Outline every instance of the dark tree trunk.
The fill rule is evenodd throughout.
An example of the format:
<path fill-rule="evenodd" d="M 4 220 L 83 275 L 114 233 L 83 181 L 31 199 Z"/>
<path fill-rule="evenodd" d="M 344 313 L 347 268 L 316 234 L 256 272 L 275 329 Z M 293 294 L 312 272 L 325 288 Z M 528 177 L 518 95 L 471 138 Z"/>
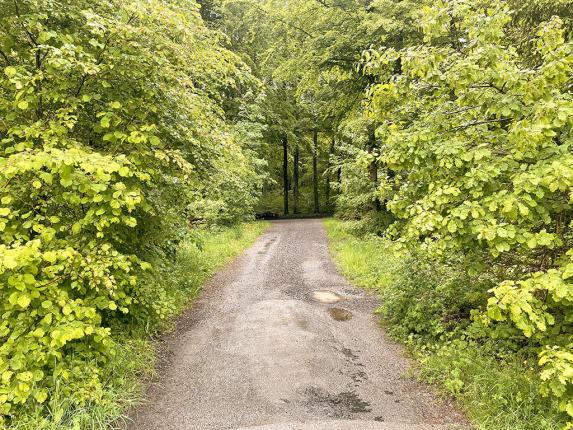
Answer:
<path fill-rule="evenodd" d="M 400 55 L 396 60 L 394 66 L 394 74 L 397 75 L 401 75 L 402 73 L 402 59 Z M 400 33 L 397 38 L 397 45 L 401 50 L 403 47 L 403 35 L 404 34 Z"/>
<path fill-rule="evenodd" d="M 299 161 L 300 151 L 298 143 L 295 147 L 294 157 L 293 174 L 293 188 L 294 204 L 294 208 L 293 212 L 296 214 L 300 213 L 300 209 L 299 205 L 300 201 L 299 184 Z"/>
<path fill-rule="evenodd" d="M 288 193 L 289 189 L 288 172 L 288 140 L 286 136 L 282 137 L 283 153 L 283 180 L 284 210 L 284 214 L 287 215 L 289 214 L 289 200 Z"/>
<path fill-rule="evenodd" d="M 313 158 L 312 162 L 313 172 L 313 186 L 314 208 L 314 213 L 320 213 L 319 202 L 318 179 L 318 165 L 317 167 L 318 159 L 317 161 L 318 153 L 318 134 L 317 130 L 314 130 L 313 135 Z"/>
<path fill-rule="evenodd" d="M 372 184 L 374 190 L 376 190 L 378 185 L 378 166 L 376 158 L 374 157 L 370 164 L 368 169 L 369 171 L 369 178 Z M 375 156 L 374 151 L 376 147 L 375 132 L 372 130 L 369 137 L 368 152 L 369 154 L 373 154 Z M 381 205 L 378 197 L 374 197 L 374 210 L 379 211 L 381 210 Z"/>
<path fill-rule="evenodd" d="M 330 194 L 331 190 L 330 183 L 330 165 L 331 167 L 330 160 L 331 156 L 334 154 L 335 148 L 335 138 L 333 134 L 327 162 L 326 183 L 325 193 L 326 203 L 329 208 L 331 207 Z"/>

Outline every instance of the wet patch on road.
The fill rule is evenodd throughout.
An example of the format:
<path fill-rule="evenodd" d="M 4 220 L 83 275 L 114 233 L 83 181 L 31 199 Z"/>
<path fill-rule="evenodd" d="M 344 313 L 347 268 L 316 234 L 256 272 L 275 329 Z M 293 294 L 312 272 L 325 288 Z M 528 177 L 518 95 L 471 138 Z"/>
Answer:
<path fill-rule="evenodd" d="M 363 383 L 369 379 L 368 375 L 365 370 L 365 366 L 360 362 L 358 355 L 354 353 L 351 349 L 347 348 L 342 348 L 341 352 L 345 356 L 348 368 L 340 372 L 345 375 L 351 379 L 354 387 L 357 388 Z"/>
<path fill-rule="evenodd" d="M 355 352 L 348 348 L 345 348 L 345 347 L 341 349 L 341 351 L 343 354 L 345 356 L 355 362 L 359 359 L 359 357 Z"/>
<path fill-rule="evenodd" d="M 297 326 L 304 330 L 308 330 L 309 326 L 309 322 L 307 319 L 299 317 L 299 318 L 296 319 L 296 322 Z"/>
<path fill-rule="evenodd" d="M 347 321 L 351 319 L 353 315 L 352 312 L 342 308 L 330 308 L 328 312 L 333 319 L 337 321 Z"/>
<path fill-rule="evenodd" d="M 350 374 L 350 376 L 353 382 L 354 382 L 354 386 L 357 387 L 362 383 L 368 380 L 368 376 L 367 373 L 361 370 L 359 370 Z"/>
<path fill-rule="evenodd" d="M 356 414 L 372 412 L 371 405 L 362 399 L 353 391 L 346 391 L 334 394 L 318 387 L 311 386 L 306 388 L 302 393 L 304 398 L 302 402 L 311 412 L 322 414 L 329 417 L 340 419 L 347 419 L 352 418 Z"/>
<path fill-rule="evenodd" d="M 312 292 L 311 296 L 313 300 L 319 302 L 329 304 L 333 304 L 338 302 L 342 300 L 342 297 L 335 293 L 331 291 L 325 290 L 318 290 Z"/>

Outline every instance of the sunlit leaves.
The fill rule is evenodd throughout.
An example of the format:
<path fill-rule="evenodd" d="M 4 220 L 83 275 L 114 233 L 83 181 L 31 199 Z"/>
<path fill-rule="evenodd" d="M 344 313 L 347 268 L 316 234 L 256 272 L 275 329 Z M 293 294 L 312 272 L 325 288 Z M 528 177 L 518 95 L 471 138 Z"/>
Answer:
<path fill-rule="evenodd" d="M 573 71 L 573 44 L 566 41 L 561 21 L 556 17 L 539 27 L 534 42 L 539 61 L 533 66 L 529 57 L 532 53 L 512 43 L 511 12 L 506 5 L 490 2 L 486 6 L 460 1 L 439 1 L 420 10 L 420 22 L 425 34 L 424 45 L 406 47 L 400 53 L 401 73 L 390 77 L 396 51 L 372 53 L 365 59 L 366 66 L 379 75 L 381 81 L 370 90 L 372 116 L 383 122 L 377 133 L 386 146 L 380 159 L 402 182 L 383 188 L 388 207 L 399 220 L 389 230 L 402 240 L 427 244 L 440 251 L 455 248 L 476 256 L 487 249 L 493 261 L 505 269 L 507 280 L 491 291 L 488 314 L 492 321 L 509 321 L 536 344 L 549 345 L 569 343 L 573 334 L 570 258 L 565 254 L 572 243 L 567 224 L 570 218 L 573 183 L 571 108 L 573 101 L 570 84 Z M 556 354 L 551 360 L 551 370 L 544 373 L 548 393 L 565 397 L 564 404 L 571 400 L 571 379 L 557 372 L 566 370 Z"/>
<path fill-rule="evenodd" d="M 205 27 L 195 2 L 149 1 L 122 2 L 113 0 L 94 3 L 82 0 L 73 2 L 21 1 L 0 9 L 1 74 L 0 79 L 0 287 L 2 317 L 0 324 L 0 417 L 48 402 L 57 385 L 64 381 L 61 393 L 77 405 L 100 400 L 102 385 L 98 367 L 113 349 L 109 321 L 134 309 L 143 271 L 153 272 L 157 265 L 146 262 L 161 258 L 185 234 L 190 202 L 228 193 L 218 210 L 202 214 L 213 220 L 225 210 L 227 222 L 235 222 L 250 213 L 259 180 L 252 166 L 255 154 L 243 154 L 243 142 L 237 139 L 222 106 L 230 89 L 245 88 L 254 80 L 235 54 L 221 47 L 221 35 Z M 157 316 L 150 309 L 145 318 Z M 218 174 L 216 181 L 204 182 Z"/>

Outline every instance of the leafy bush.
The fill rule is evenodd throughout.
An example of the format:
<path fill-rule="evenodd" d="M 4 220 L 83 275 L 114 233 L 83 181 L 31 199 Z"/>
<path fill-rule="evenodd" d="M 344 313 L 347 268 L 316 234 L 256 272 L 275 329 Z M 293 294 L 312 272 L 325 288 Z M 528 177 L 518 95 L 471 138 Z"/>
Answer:
<path fill-rule="evenodd" d="M 393 284 L 380 290 L 382 305 L 380 310 L 392 333 L 402 339 L 419 339 L 423 342 L 434 341 L 453 331 L 463 331 L 470 323 L 471 310 L 484 308 L 487 298 L 487 290 L 493 285 L 485 280 L 478 280 L 469 276 L 464 268 L 463 258 L 449 255 L 446 261 L 421 250 L 414 249 L 405 253 L 402 262 L 395 267 L 395 275 Z"/>
<path fill-rule="evenodd" d="M 521 342 L 540 349 L 544 393 L 561 398 L 561 409 L 573 415 L 571 351 L 573 303 L 571 276 L 573 272 L 570 225 L 573 158 L 571 151 L 573 123 L 573 94 L 570 87 L 573 70 L 573 43 L 567 40 L 562 20 L 555 17 L 540 25 L 531 39 L 525 41 L 512 26 L 512 12 L 506 3 L 490 1 L 468 2 L 456 1 L 438 1 L 417 11 L 424 36 L 420 43 L 400 50 L 389 49 L 373 50 L 365 56 L 366 69 L 378 76 L 379 82 L 371 88 L 371 114 L 381 122 L 377 132 L 385 147 L 379 160 L 395 175 L 380 187 L 380 193 L 397 219 L 388 232 L 394 237 L 410 243 L 421 243 L 448 258 L 462 252 L 472 260 L 471 273 L 490 271 L 498 283 L 491 291 L 487 314 L 494 336 L 519 334 L 506 330 L 510 321 L 521 333 Z"/>
<path fill-rule="evenodd" d="M 241 105 L 241 92 L 256 88 L 256 81 L 236 55 L 222 47 L 222 35 L 204 26 L 197 3 L 153 0 L 144 2 L 39 0 L 3 2 L 0 12 L 0 294 L 0 420 L 50 404 L 55 393 L 75 408 L 103 400 L 103 367 L 116 351 L 112 329 L 163 319 L 179 307 L 158 275 L 177 257 L 177 251 L 188 234 L 188 224 L 200 202 L 209 201 L 213 207 L 199 212 L 212 224 L 232 224 L 249 217 L 259 192 L 260 164 L 240 128 L 241 114 L 228 118 L 224 107 L 231 102 Z"/>

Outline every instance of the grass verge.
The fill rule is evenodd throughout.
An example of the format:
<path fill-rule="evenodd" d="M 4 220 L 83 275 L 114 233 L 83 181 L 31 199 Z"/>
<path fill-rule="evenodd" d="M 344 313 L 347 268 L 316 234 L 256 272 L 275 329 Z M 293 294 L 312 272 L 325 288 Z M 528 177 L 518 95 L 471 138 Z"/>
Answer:
<path fill-rule="evenodd" d="M 100 401 L 92 404 L 87 404 L 82 407 L 72 406 L 67 398 L 56 391 L 51 395 L 47 410 L 41 410 L 19 417 L 17 421 L 12 423 L 8 430 L 91 430 L 120 429 L 125 427 L 127 410 L 140 400 L 145 379 L 153 376 L 156 361 L 154 337 L 168 330 L 173 326 L 174 320 L 192 301 L 206 281 L 220 268 L 252 244 L 259 235 L 269 226 L 269 222 L 249 222 L 233 227 L 215 231 L 204 230 L 194 232 L 193 240 L 184 241 L 179 245 L 176 260 L 166 265 L 160 278 L 162 295 L 157 297 L 157 302 L 165 308 L 161 321 L 151 320 L 133 325 L 128 324 L 113 334 L 116 345 L 115 352 L 104 367 L 99 370 L 105 382 Z"/>
<path fill-rule="evenodd" d="M 556 430 L 563 429 L 567 421 L 563 414 L 558 412 L 556 402 L 539 394 L 539 378 L 535 369 L 536 363 L 526 355 L 509 352 L 504 356 L 495 340 L 478 342 L 470 340 L 463 330 L 440 336 L 439 340 L 433 337 L 413 336 L 405 322 L 393 319 L 391 323 L 383 315 L 382 320 L 392 337 L 406 345 L 419 364 L 418 374 L 421 379 L 434 384 L 457 399 L 476 429 L 481 430 Z M 424 288 L 433 288 L 440 292 L 441 285 L 431 285 L 427 278 L 416 279 L 421 275 L 403 266 L 407 260 L 405 251 L 400 251 L 389 241 L 376 236 L 357 236 L 353 234 L 353 223 L 327 218 L 324 223 L 329 239 L 331 252 L 340 270 L 354 285 L 376 291 L 386 303 L 385 310 L 394 303 L 399 303 L 394 298 L 401 295 L 403 286 L 415 283 L 424 284 Z M 410 315 L 409 310 L 400 309 L 405 315 Z"/>

